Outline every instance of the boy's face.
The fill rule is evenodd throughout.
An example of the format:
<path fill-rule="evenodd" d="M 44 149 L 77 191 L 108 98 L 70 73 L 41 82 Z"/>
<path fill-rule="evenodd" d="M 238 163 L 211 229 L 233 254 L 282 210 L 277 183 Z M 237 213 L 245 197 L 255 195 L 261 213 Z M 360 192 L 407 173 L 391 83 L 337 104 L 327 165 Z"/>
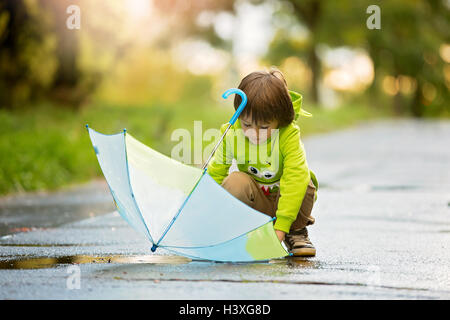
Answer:
<path fill-rule="evenodd" d="M 265 123 L 255 123 L 250 115 L 247 116 L 241 115 L 240 119 L 244 135 L 254 144 L 259 144 L 264 142 L 271 137 L 272 131 L 278 128 L 278 120 L 273 120 L 269 122 Z"/>

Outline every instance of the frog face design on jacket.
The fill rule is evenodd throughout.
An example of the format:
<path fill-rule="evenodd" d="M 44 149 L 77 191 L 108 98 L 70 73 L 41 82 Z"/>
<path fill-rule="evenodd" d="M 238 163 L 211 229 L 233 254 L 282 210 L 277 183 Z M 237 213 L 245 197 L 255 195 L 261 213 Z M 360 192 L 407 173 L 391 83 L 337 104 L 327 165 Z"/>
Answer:
<path fill-rule="evenodd" d="M 259 144 L 254 144 L 249 141 L 242 132 L 237 132 L 237 140 L 241 142 L 245 147 L 245 153 L 239 154 L 236 160 L 239 170 L 250 174 L 259 184 L 272 188 L 279 185 L 279 181 L 282 175 L 282 168 L 280 171 L 279 160 L 279 143 L 278 130 L 274 130 L 274 131 L 269 139 Z"/>
<path fill-rule="evenodd" d="M 258 163 L 247 164 L 246 167 L 247 168 L 246 172 L 253 176 L 256 180 L 265 184 L 270 184 L 280 179 L 278 177 L 277 179 L 278 171 L 273 167 L 272 167 L 270 162 L 268 162 L 264 164 Z"/>

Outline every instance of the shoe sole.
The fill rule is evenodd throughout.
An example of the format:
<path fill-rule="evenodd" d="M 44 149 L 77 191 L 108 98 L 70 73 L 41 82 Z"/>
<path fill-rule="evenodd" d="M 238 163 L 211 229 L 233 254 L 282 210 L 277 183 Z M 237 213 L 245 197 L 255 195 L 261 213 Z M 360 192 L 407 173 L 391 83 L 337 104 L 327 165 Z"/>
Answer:
<path fill-rule="evenodd" d="M 299 248 L 291 250 L 292 255 L 295 256 L 315 256 L 316 254 L 316 249 L 314 248 Z"/>

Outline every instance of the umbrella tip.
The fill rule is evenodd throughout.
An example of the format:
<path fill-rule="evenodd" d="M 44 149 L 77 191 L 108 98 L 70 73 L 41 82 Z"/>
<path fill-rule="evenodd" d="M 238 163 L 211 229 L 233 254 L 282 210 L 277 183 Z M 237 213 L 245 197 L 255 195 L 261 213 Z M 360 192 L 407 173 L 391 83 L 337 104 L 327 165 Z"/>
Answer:
<path fill-rule="evenodd" d="M 87 124 L 84 126 L 88 129 L 89 129 L 89 125 Z"/>
<path fill-rule="evenodd" d="M 124 127 L 123 132 L 126 133 L 126 128 L 125 129 Z"/>
<path fill-rule="evenodd" d="M 151 249 L 152 252 L 155 252 L 158 246 L 155 244 L 154 243 Z"/>

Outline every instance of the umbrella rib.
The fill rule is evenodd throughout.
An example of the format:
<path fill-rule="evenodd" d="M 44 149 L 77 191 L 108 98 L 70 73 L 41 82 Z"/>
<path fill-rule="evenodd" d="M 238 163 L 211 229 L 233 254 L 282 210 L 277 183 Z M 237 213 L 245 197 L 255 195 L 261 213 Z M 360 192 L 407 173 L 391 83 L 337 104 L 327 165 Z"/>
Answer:
<path fill-rule="evenodd" d="M 230 123 L 229 123 L 226 129 L 222 135 L 218 142 L 215 146 L 213 150 L 206 161 L 202 167 L 203 170 L 206 170 L 209 163 L 209 162 L 216 151 L 226 135 L 230 128 L 232 124 Z"/>
<path fill-rule="evenodd" d="M 159 244 L 165 236 L 173 224 L 180 214 L 185 205 L 191 196 L 193 192 L 205 174 L 206 173 L 206 169 L 204 169 L 202 174 L 188 195 L 177 212 L 177 213 L 171 221 L 161 236 L 161 237 L 157 242 L 157 243 L 153 245 L 152 249 L 153 253 L 159 245 Z"/>
<path fill-rule="evenodd" d="M 131 185 L 129 169 L 128 158 L 127 150 L 126 135 L 126 129 L 124 129 L 123 132 L 124 143 L 125 149 L 125 155 L 126 165 L 127 175 L 129 187 L 131 191 L 131 195 L 134 203 L 140 216 L 141 220 L 143 223 L 146 229 L 151 242 L 153 242 L 150 232 L 146 223 L 144 219 L 141 211 L 137 202 L 135 198 L 133 189 Z"/>

